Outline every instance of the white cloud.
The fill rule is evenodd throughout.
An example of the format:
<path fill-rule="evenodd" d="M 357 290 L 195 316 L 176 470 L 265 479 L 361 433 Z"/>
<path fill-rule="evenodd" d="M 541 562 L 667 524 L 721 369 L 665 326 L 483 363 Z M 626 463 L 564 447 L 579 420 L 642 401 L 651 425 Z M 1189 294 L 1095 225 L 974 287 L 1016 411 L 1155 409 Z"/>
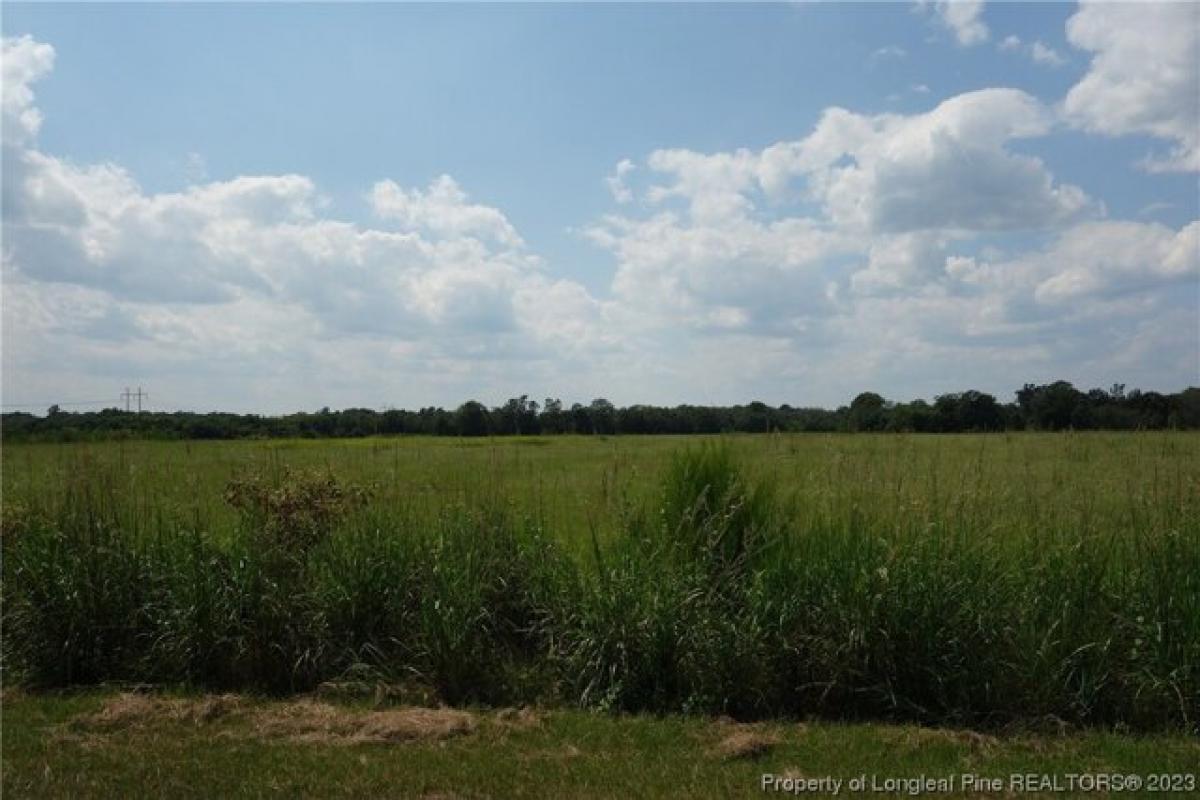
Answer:
<path fill-rule="evenodd" d="M 924 114 L 863 116 L 840 108 L 827 110 L 809 136 L 754 151 L 746 149 L 706 154 L 682 149 L 652 151 L 645 164 L 658 179 L 645 193 L 648 204 L 664 206 L 645 217 L 610 216 L 586 230 L 591 239 L 617 257 L 614 291 L 625 307 L 639 309 L 647 319 L 667 320 L 701 330 L 732 329 L 769 335 L 810 335 L 818 321 L 843 313 L 850 296 L 910 293 L 944 280 L 947 249 L 953 242 L 984 233 L 1053 228 L 1087 215 L 1094 206 L 1080 188 L 1056 183 L 1039 160 L 1007 151 L 1009 140 L 1048 132 L 1053 116 L 1033 98 L 1016 90 L 986 90 L 953 97 Z M 813 206 L 812 215 L 789 215 L 785 210 L 797 201 Z"/>
<path fill-rule="evenodd" d="M 1030 47 L 1030 56 L 1034 62 L 1053 67 L 1058 67 L 1066 64 L 1066 59 L 1059 53 L 1055 50 L 1039 40 L 1034 42 Z"/>
<path fill-rule="evenodd" d="M 927 284 L 936 279 L 943 267 L 948 238 L 942 235 L 924 232 L 878 237 L 870 247 L 866 268 L 856 272 L 851 276 L 851 287 L 857 294 L 864 295 L 888 294 Z"/>
<path fill-rule="evenodd" d="M 1072 301 L 1088 295 L 1127 295 L 1156 285 L 1200 279 L 1200 222 L 1193 222 L 1176 232 L 1162 225 L 1127 222 L 1107 221 L 1081 225 L 1069 231 L 1046 252 L 1026 259 L 1042 271 L 1052 273 L 1037 284 L 1033 294 L 1039 302 L 1052 304 Z"/>
<path fill-rule="evenodd" d="M 1067 64 L 1067 59 L 1053 48 L 1040 40 L 1036 40 L 1026 46 L 1017 35 L 1010 35 L 997 44 L 997 50 L 1004 52 L 1023 53 L 1034 62 L 1044 66 L 1059 67 Z"/>
<path fill-rule="evenodd" d="M 622 159 L 617 164 L 612 175 L 605 178 L 606 185 L 614 199 L 619 203 L 630 203 L 633 199 L 633 193 L 626 183 L 626 178 L 636 167 L 630 159 Z"/>
<path fill-rule="evenodd" d="M 907 57 L 907 51 L 898 45 L 892 44 L 876 49 L 871 56 L 872 60 L 899 59 Z"/>
<path fill-rule="evenodd" d="M 1004 51 L 1013 51 L 1021 48 L 1021 39 L 1015 35 L 1008 35 L 997 45 L 997 49 Z"/>
<path fill-rule="evenodd" d="M 959 46 L 974 46 L 986 41 L 990 34 L 988 27 L 981 19 L 984 6 L 983 0 L 941 0 L 933 4 L 934 11 L 941 24 L 953 33 Z"/>
<path fill-rule="evenodd" d="M 1175 208 L 1175 204 L 1162 201 L 1157 201 L 1148 204 L 1139 209 L 1138 216 L 1149 216 L 1158 212 Z"/>
<path fill-rule="evenodd" d="M 683 323 L 699 329 L 752 327 L 796 331 L 808 318 L 827 315 L 835 309 L 821 268 L 824 261 L 858 249 L 857 242 L 810 219 L 782 219 L 766 223 L 741 216 L 718 218 L 704 215 L 683 217 L 666 211 L 641 220 L 612 216 L 587 230 L 590 239 L 613 252 L 619 262 L 612 289 L 625 308 L 639 313 L 646 325 Z"/>
<path fill-rule="evenodd" d="M 468 203 L 466 194 L 450 175 L 442 175 L 432 181 L 425 191 L 419 189 L 405 190 L 389 179 L 374 184 L 370 199 L 375 214 L 382 219 L 394 220 L 408 230 L 425 230 L 443 236 L 481 236 L 490 238 L 504 245 L 520 247 L 522 243 L 514 228 L 500 211 L 492 207 Z"/>
<path fill-rule="evenodd" d="M 418 362 L 470 378 L 460 364 L 587 352 L 614 345 L 601 324 L 606 308 L 577 283 L 551 277 L 499 209 L 474 203 L 450 176 L 440 176 L 422 190 L 380 180 L 369 195 L 376 214 L 395 226 L 388 230 L 327 218 L 314 181 L 303 175 L 248 176 L 192 185 L 180 192 L 148 193 L 118 164 L 76 165 L 36 149 L 39 118 L 30 84 L 48 71 L 54 51 L 27 39 L 5 41 L 5 122 L 16 134 L 4 142 L 4 368 L 38 376 L 54 372 L 43 364 L 45 352 L 68 353 L 55 368 L 87 372 L 150 369 L 160 374 L 187 365 L 211 372 L 237 371 L 269 378 L 280 363 L 301 369 L 307 361 L 364 367 L 355 380 L 362 382 L 373 373 L 361 363 L 365 352 L 383 360 L 373 367 Z"/>
<path fill-rule="evenodd" d="M 1116 3 L 1082 2 L 1079 10 L 1067 21 L 1067 38 L 1074 47 L 1093 53 L 1089 71 L 1068 93 L 1063 104 L 1068 119 L 1086 130 L 1111 135 L 1146 134 L 1175 143 L 1170 155 L 1149 159 L 1144 166 L 1153 171 L 1200 171 L 1200 5 L 1193 3 Z"/>
<path fill-rule="evenodd" d="M 1043 135 L 1051 128 L 1051 114 L 1032 97 L 1015 89 L 987 89 L 952 97 L 925 114 L 864 116 L 837 108 L 825 111 L 814 132 L 802 142 L 776 144 L 763 156 L 778 183 L 779 175 L 800 174 L 807 175 L 810 191 L 839 225 L 898 233 L 927 229 L 1008 230 L 1058 225 L 1088 211 L 1091 202 L 1080 188 L 1056 183 L 1039 159 L 1012 153 L 1004 147 L 1008 140 Z"/>
<path fill-rule="evenodd" d="M 520 326 L 512 311 L 512 293 L 532 280 L 541 280 L 538 258 L 524 252 L 516 233 L 495 210 L 445 199 L 466 200 L 449 178 L 437 180 L 430 192 L 406 191 L 388 181 L 386 191 L 376 191 L 387 211 L 403 209 L 402 225 L 422 230 L 385 231 L 317 216 L 314 184 L 304 176 L 249 176 L 192 187 L 181 193 L 145 194 L 123 170 L 109 166 L 81 169 L 32 150 L 25 154 L 22 185 L 9 191 L 22 201 L 5 219 L 6 264 L 28 280 L 93 287 L 124 301 L 151 303 L 229 303 L 252 296 L 295 305 L 308 311 L 330 333 L 385 333 L 412 337 L 423 329 L 507 331 Z"/>
<path fill-rule="evenodd" d="M 953 279 L 967 283 L 976 283 L 979 275 L 979 265 L 974 257 L 964 256 L 951 256 L 946 258 L 944 269 L 947 275 Z"/>
<path fill-rule="evenodd" d="M 952 255 L 946 259 L 945 272 L 950 281 L 971 287 L 976 296 L 994 298 L 1009 321 L 1062 319 L 1064 313 L 1070 318 L 1102 320 L 1107 315 L 1123 315 L 1132 310 L 1144 313 L 1188 298 L 1175 290 L 1200 280 L 1200 220 L 1175 230 L 1161 224 L 1111 220 L 1087 221 L 1065 229 L 1040 248 L 993 258 Z"/>
<path fill-rule="evenodd" d="M 156 374 L 155 397 L 165 404 L 282 410 L 299 397 L 330 405 L 418 405 L 477 396 L 488 402 L 539 388 L 631 402 L 733 402 L 757 395 L 772 401 L 837 403 L 868 386 L 887 387 L 898 396 L 1055 378 L 1108 381 L 1118 359 L 1128 381 L 1171 382 L 1197 357 L 1195 295 L 1179 288 L 1197 286 L 1200 221 L 1181 228 L 1099 219 L 1100 207 L 1079 188 L 1058 182 L 1044 162 L 1013 150 L 1015 141 L 1049 134 L 1057 117 L 1033 97 L 1014 89 L 986 89 L 951 97 L 919 114 L 866 114 L 830 107 L 805 136 L 764 147 L 708 153 L 671 147 L 619 162 L 605 181 L 621 211 L 587 226 L 585 235 L 614 256 L 610 300 L 544 266 L 501 209 L 472 200 L 450 175 L 417 188 L 382 179 L 368 195 L 379 222 L 358 224 L 331 217 L 313 180 L 303 175 L 242 176 L 170 192 L 147 192 L 120 164 L 75 164 L 36 148 L 40 118 L 30 86 L 50 69 L 54 51 L 31 40 L 5 40 L 3 357 L 6 383 L 59 397 Z"/>
<path fill-rule="evenodd" d="M 34 96 L 30 85 L 51 71 L 55 60 L 55 51 L 50 45 L 34 41 L 29 35 L 16 38 L 4 37 L 0 51 L 3 89 L 2 98 L 3 113 L 2 134 L 5 143 L 13 145 L 22 144 L 32 139 L 37 134 L 42 122 L 41 112 L 33 105 Z"/>
<path fill-rule="evenodd" d="M 989 370 L 1041 377 L 1105 374 L 1105 357 L 1123 346 L 1121 336 L 1146 336 L 1143 320 L 1158 313 L 1197 322 L 1173 287 L 1196 282 L 1197 223 L 1177 231 L 1163 226 L 1096 219 L 1103 208 L 1077 187 L 1058 183 L 1041 161 L 1008 150 L 1012 140 L 1042 136 L 1053 129 L 1054 113 L 1020 90 L 992 89 L 952 97 L 924 114 L 867 116 L 840 109 L 827 110 L 808 137 L 764 147 L 706 154 L 688 150 L 655 151 L 645 160 L 653 177 L 646 200 L 662 207 L 641 218 L 611 215 L 589 229 L 587 234 L 616 257 L 615 297 L 645 330 L 691 331 L 697 348 L 735 374 L 746 374 L 717 342 L 739 341 L 795 365 L 794 380 L 834 374 L 855 386 L 845 364 L 860 367 L 863 380 L 946 380 L 931 364 L 971 361 L 984 381 Z M 1195 344 L 1176 337 L 1165 343 L 1156 363 L 1175 365 L 1195 353 Z M 1025 244 L 1007 256 L 979 241 L 1000 236 Z M 1029 237 L 1039 231 L 1049 244 L 1029 250 Z"/>

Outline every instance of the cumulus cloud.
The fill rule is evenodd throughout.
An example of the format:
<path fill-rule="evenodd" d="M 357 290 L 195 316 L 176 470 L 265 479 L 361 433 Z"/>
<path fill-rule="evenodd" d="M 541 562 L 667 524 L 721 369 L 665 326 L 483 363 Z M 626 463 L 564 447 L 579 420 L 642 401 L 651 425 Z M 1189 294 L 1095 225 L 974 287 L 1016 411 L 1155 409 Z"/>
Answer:
<path fill-rule="evenodd" d="M 965 47 L 977 45 L 988 40 L 990 33 L 988 27 L 981 19 L 984 6 L 983 0 L 943 0 L 932 4 L 934 13 L 941 24 L 953 33 L 958 44 Z M 922 0 L 921 5 L 927 4 Z"/>
<path fill-rule="evenodd" d="M 489 401 L 535 388 L 611 396 L 616 385 L 629 402 L 735 402 L 756 394 L 778 401 L 838 402 L 872 384 L 912 393 L 996 386 L 996 376 L 1104 375 L 1114 358 L 1130 367 L 1120 378 L 1160 384 L 1197 358 L 1195 295 L 1200 247 L 1200 221 L 1181 227 L 1103 219 L 1103 207 L 1080 188 L 1058 181 L 1043 161 L 1018 151 L 1020 141 L 1050 134 L 1060 117 L 1035 98 L 1016 89 L 986 89 L 953 96 L 916 114 L 870 114 L 829 107 L 801 137 L 763 147 L 707 152 L 672 146 L 617 163 L 605 180 L 617 206 L 583 232 L 613 257 L 611 296 L 595 294 L 542 263 L 500 208 L 474 198 L 448 174 L 416 188 L 381 179 L 366 193 L 375 219 L 360 224 L 332 217 L 314 180 L 299 174 L 246 176 L 201 182 L 173 192 L 149 192 L 118 164 L 78 164 L 41 151 L 33 85 L 52 68 L 54 50 L 25 37 L 4 42 L 4 369 L 28 385 L 77 396 L 80 387 L 121 385 L 133 375 L 156 374 L 225 408 L 279 408 L 279 397 L 312 398 L 310 374 L 322 376 L 322 403 L 414 404 L 477 396 Z M 239 387 L 239 397 L 214 397 L 216 384 Z M 1156 319 L 1192 335 L 1165 335 Z"/>
<path fill-rule="evenodd" d="M 1050 129 L 1053 115 L 1032 97 L 1015 90 L 986 90 L 953 97 L 923 114 L 867 116 L 836 108 L 826 111 L 808 137 L 755 150 L 702 153 L 684 149 L 654 150 L 645 161 L 653 179 L 645 195 L 651 213 L 640 218 L 612 214 L 586 230 L 591 240 L 614 253 L 617 263 L 613 291 L 626 307 L 700 330 L 756 331 L 765 335 L 811 334 L 821 320 L 843 313 L 851 297 L 912 292 L 945 280 L 945 260 L 951 243 L 974 235 L 1062 227 L 1095 211 L 1093 202 L 1077 187 L 1057 183 L 1039 160 L 1006 149 L 1012 139 L 1042 135 Z M 805 214 L 786 213 L 798 203 L 812 209 Z"/>
<path fill-rule="evenodd" d="M 1067 59 L 1052 47 L 1038 39 L 1027 45 L 1022 43 L 1021 39 L 1015 35 L 1009 35 L 997 44 L 997 50 L 1003 52 L 1022 53 L 1035 63 L 1045 66 L 1054 67 L 1059 67 L 1067 64 Z"/>
<path fill-rule="evenodd" d="M 372 189 L 370 200 L 375 214 L 382 219 L 393 220 L 409 230 L 426 230 L 438 235 L 449 236 L 485 236 L 507 246 L 522 246 L 522 241 L 504 215 L 497 208 L 469 203 L 467 195 L 450 175 L 441 175 L 432 181 L 426 190 L 416 189 L 406 190 L 390 180 L 379 181 Z"/>
<path fill-rule="evenodd" d="M 1104 221 L 1078 226 L 1065 233 L 1047 252 L 1025 258 L 1034 268 L 1049 275 L 1037 283 L 1033 294 L 1040 303 L 1063 303 L 1091 295 L 1127 295 L 1163 284 L 1176 284 L 1200 278 L 1200 222 L 1194 222 L 1175 232 L 1163 225 L 1113 221 Z"/>
<path fill-rule="evenodd" d="M 2 131 L 4 142 L 14 144 L 22 144 L 32 139 L 37 134 L 42 122 L 42 114 L 33 104 L 34 96 L 31 85 L 52 70 L 56 53 L 50 45 L 37 42 L 27 35 L 18 38 L 4 37 L 0 57 L 4 90 L 2 98 L 3 114 Z"/>
<path fill-rule="evenodd" d="M 924 114 L 864 116 L 839 108 L 826 110 L 813 133 L 803 141 L 774 145 L 764 156 L 770 186 L 788 175 L 806 175 L 812 195 L 840 225 L 894 233 L 939 229 L 984 230 L 1014 230 L 1059 225 L 1088 211 L 1092 202 L 1079 187 L 1056 183 L 1040 159 L 1011 153 L 1005 146 L 1010 140 L 1044 135 L 1051 128 L 1051 114 L 1033 97 L 1013 89 L 988 89 L 957 95 Z"/>
<path fill-rule="evenodd" d="M 1011 321 L 1060 318 L 1064 314 L 1074 318 L 1119 315 L 1134 311 L 1144 313 L 1182 299 L 1171 288 L 1195 284 L 1200 277 L 1200 220 L 1187 224 L 1176 230 L 1162 224 L 1112 220 L 1098 220 L 1079 223 L 1058 233 L 1043 247 L 1022 252 L 1009 257 L 980 258 L 952 255 L 946 259 L 944 270 L 951 283 L 970 288 L 977 296 L 994 298 Z"/>
<path fill-rule="evenodd" d="M 1174 145 L 1169 154 L 1147 160 L 1144 166 L 1153 171 L 1200 171 L 1200 5 L 1193 3 L 1130 3 L 1082 2 L 1079 10 L 1067 21 L 1067 40 L 1075 47 L 1093 54 L 1088 72 L 1068 93 L 1063 103 L 1067 119 L 1085 130 L 1111 135 L 1145 134 L 1169 141 Z"/>
<path fill-rule="evenodd" d="M 633 193 L 626 183 L 627 176 L 636 168 L 631 160 L 626 158 L 619 161 L 611 175 L 605 178 L 605 182 L 613 198 L 619 203 L 627 203 L 633 201 Z"/>
<path fill-rule="evenodd" d="M 810 219 L 787 219 L 760 221 L 738 216 L 721 219 L 664 212 L 642 220 L 611 216 L 586 231 L 594 242 L 613 251 L 618 263 L 612 290 L 627 309 L 640 311 L 652 322 L 672 324 L 684 323 L 699 329 L 751 329 L 795 332 L 807 325 L 806 320 L 832 313 L 836 305 L 822 269 L 825 261 L 858 248 L 850 238 Z"/>
<path fill-rule="evenodd" d="M 497 210 L 467 203 L 465 194 L 447 177 L 437 179 L 427 191 L 403 189 L 388 181 L 375 186 L 378 213 L 399 223 L 401 231 L 374 229 L 318 216 L 313 182 L 302 175 L 248 176 L 190 187 L 186 192 L 147 194 L 122 170 L 109 166 L 81 169 L 35 151 L 26 152 L 20 207 L 5 218 L 6 261 L 29 280 L 86 285 L 127 301 L 182 303 L 228 303 L 249 295 L 306 309 L 328 333 L 388 334 L 405 338 L 439 330 L 487 333 L 514 331 L 523 324 L 514 314 L 513 293 L 542 285 L 540 260 L 526 252 L 517 233 Z"/>
<path fill-rule="evenodd" d="M 1054 49 L 1039 40 L 1034 42 L 1030 47 L 1030 58 L 1036 63 L 1042 64 L 1047 66 L 1056 67 L 1062 66 L 1066 63 L 1066 59 Z"/>
<path fill-rule="evenodd" d="M 929 283 L 939 277 L 945 261 L 945 254 L 949 239 L 944 235 L 925 232 L 878 237 L 869 247 L 866 267 L 851 275 L 851 286 L 855 293 L 862 295 L 878 295 L 894 293 Z"/>
<path fill-rule="evenodd" d="M 1055 113 L 1027 93 L 1009 89 L 988 89 L 952 97 L 924 113 L 865 115 L 837 108 L 827 110 L 807 137 L 762 148 L 705 153 L 682 149 L 658 150 L 647 156 L 649 209 L 643 217 L 610 215 L 587 230 L 593 241 L 615 254 L 614 292 L 623 309 L 640 311 L 640 319 L 695 332 L 705 341 L 742 337 L 804 365 L 798 376 L 826 369 L 844 375 L 846 358 L 870 375 L 889 375 L 898 364 L 931 380 L 930 363 L 968 358 L 1010 371 L 1025 363 L 1047 366 L 1062 358 L 1097 368 L 1148 315 L 1162 313 L 1196 321 L 1171 287 L 1196 282 L 1197 224 L 1175 230 L 1159 225 L 1103 220 L 1103 207 L 1077 187 L 1057 181 L 1042 161 L 1011 151 L 1011 142 L 1052 132 Z M 1005 241 L 1007 236 L 1024 245 L 1008 256 L 980 240 Z M 1173 364 L 1188 355 L 1187 341 L 1170 340 Z M 1028 249 L 1031 239 L 1047 239 L 1046 246 Z"/>
<path fill-rule="evenodd" d="M 25 37 L 5 41 L 4 249 L 5 365 L 32 364 L 39 353 L 53 348 L 91 355 L 75 365 L 86 372 L 105 362 L 135 364 L 140 358 L 162 370 L 174 360 L 251 360 L 268 375 L 267 362 L 347 352 L 349 342 L 388 359 L 454 359 L 502 358 L 504 353 L 578 352 L 604 344 L 601 321 L 606 308 L 577 283 L 551 277 L 500 210 L 473 202 L 453 178 L 443 174 L 424 188 L 405 188 L 388 179 L 375 184 L 369 196 L 375 215 L 388 226 L 370 227 L 326 217 L 315 183 L 302 174 L 247 176 L 195 184 L 179 192 L 147 192 L 118 164 L 78 165 L 40 151 L 35 143 L 41 118 L 34 104 L 33 83 L 50 71 L 54 50 Z"/>

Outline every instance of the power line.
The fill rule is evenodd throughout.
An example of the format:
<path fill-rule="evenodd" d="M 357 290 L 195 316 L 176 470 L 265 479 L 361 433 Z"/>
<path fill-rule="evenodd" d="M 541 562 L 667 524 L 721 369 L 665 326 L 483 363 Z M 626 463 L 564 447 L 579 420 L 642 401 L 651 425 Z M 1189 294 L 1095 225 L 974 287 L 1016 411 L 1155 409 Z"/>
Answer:
<path fill-rule="evenodd" d="M 18 403 L 0 403 L 0 407 L 9 408 L 38 408 L 43 407 L 47 408 L 54 405 L 61 406 L 77 406 L 111 404 L 116 407 L 120 401 L 107 398 L 108 399 L 71 401 Z"/>
<path fill-rule="evenodd" d="M 139 386 L 136 391 L 131 391 L 127 386 L 116 401 L 111 398 L 67 401 L 51 401 L 14 403 L 10 402 L 0 403 L 0 408 L 10 409 L 31 408 L 45 408 L 69 406 L 85 406 L 108 405 L 115 408 L 119 408 L 121 402 L 124 402 L 126 412 L 131 412 L 131 403 L 136 402 L 138 414 L 143 411 L 143 401 L 149 401 L 150 395 Z"/>

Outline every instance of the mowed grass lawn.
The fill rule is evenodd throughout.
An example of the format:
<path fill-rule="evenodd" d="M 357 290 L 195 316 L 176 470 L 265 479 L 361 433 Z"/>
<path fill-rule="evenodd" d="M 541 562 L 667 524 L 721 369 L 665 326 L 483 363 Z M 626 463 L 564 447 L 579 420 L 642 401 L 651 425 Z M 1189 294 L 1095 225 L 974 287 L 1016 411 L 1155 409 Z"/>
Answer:
<path fill-rule="evenodd" d="M 1068 781 L 1070 775 L 1180 775 L 1180 787 L 1200 781 L 1200 741 L 1183 735 L 1132 736 L 1109 732 L 979 734 L 971 731 L 896 725 L 780 722 L 745 725 L 695 716 L 613 715 L 564 710 L 530 713 L 472 712 L 472 728 L 457 735 L 372 743 L 264 728 L 262 717 L 290 719 L 285 701 L 245 700 L 233 711 L 211 718 L 159 711 L 140 716 L 105 713 L 124 706 L 112 692 L 33 696 L 9 693 L 4 699 L 3 790 L 5 797 L 109 798 L 116 797 L 210 798 L 221 797 L 570 798 L 638 798 L 763 797 L 762 776 L 842 780 L 840 795 L 906 796 L 901 780 L 952 780 L 951 789 L 933 796 L 1075 796 L 1081 793 L 1019 792 L 1009 789 L 1013 774 Z M 964 790 L 963 774 L 1003 780 L 1005 789 L 996 793 Z M 881 787 L 891 780 L 894 792 L 851 792 L 847 780 L 864 775 Z M 368 705 L 335 705 L 342 714 L 369 717 Z M 805 796 L 830 796 L 828 783 Z"/>
<path fill-rule="evenodd" d="M 1136 434 L 852 435 L 446 438 L 5 445 L 3 449 L 4 622 L 3 787 L 6 796 L 736 797 L 761 795 L 761 776 L 901 779 L 962 774 L 1200 773 L 1198 665 L 1200 643 L 1200 433 L 1149 432 Z M 290 472 L 333 475 L 344 485 L 370 488 L 370 508 L 281 566 L 225 496 L 231 481 Z M 457 697 L 471 724 L 448 735 L 363 736 L 416 699 L 339 698 L 313 712 L 315 684 L 361 667 L 368 683 L 389 687 L 412 673 L 429 706 Z M 749 493 L 698 523 L 679 502 L 694 477 L 678 456 L 714 441 L 736 461 L 740 482 L 772 487 L 761 528 L 736 522 Z M 255 687 L 298 663 L 297 690 L 269 699 Z M 152 701 L 120 695 L 114 687 L 146 680 L 158 685 Z M 76 671 L 57 670 L 57 633 L 64 630 Z M 454 509 L 503 508 L 506 522 L 450 513 Z M 396 547 L 388 539 L 440 526 L 417 545 Z M 730 531 L 759 544 L 727 559 Z M 765 530 L 787 539 L 786 548 L 753 539 Z M 269 652 L 275 630 L 290 637 L 280 653 Z M 216 691 L 239 693 L 209 714 Z M 256 587 L 265 587 L 271 607 L 254 608 Z M 529 701 L 533 712 L 498 710 Z"/>

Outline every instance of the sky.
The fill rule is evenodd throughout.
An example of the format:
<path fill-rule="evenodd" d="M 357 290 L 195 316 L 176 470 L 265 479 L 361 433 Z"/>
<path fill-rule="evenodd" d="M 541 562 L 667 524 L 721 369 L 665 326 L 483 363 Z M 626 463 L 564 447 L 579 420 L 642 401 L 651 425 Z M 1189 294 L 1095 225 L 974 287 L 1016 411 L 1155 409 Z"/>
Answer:
<path fill-rule="evenodd" d="M 1067 379 L 1086 389 L 1118 383 L 1169 392 L 1200 381 L 1200 3 L 988 3 L 956 2 L 841 4 L 5 4 L 3 8 L 2 398 L 6 410 L 114 406 L 125 386 L 144 387 L 152 408 L 276 413 L 315 408 L 455 406 L 470 398 L 495 406 L 512 396 L 661 404 L 765 403 L 835 407 L 868 389 L 899 401 L 976 388 L 1008 402 L 1023 383 Z"/>

